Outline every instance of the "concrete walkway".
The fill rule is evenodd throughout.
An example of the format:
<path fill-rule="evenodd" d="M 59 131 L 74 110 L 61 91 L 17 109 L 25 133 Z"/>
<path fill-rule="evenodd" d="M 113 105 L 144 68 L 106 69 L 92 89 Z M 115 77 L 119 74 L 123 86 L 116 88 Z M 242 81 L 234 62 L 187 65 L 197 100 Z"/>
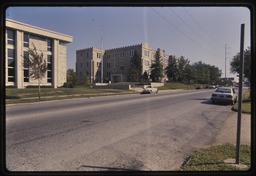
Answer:
<path fill-rule="evenodd" d="M 224 126 L 221 129 L 219 133 L 216 137 L 216 139 L 214 145 L 219 145 L 227 143 L 235 144 L 236 146 L 237 128 L 237 113 L 234 113 L 234 115 L 229 117 L 228 118 L 225 122 Z M 241 140 L 240 138 L 241 144 L 250 145 L 251 145 L 251 116 L 250 114 L 242 113 L 241 126 Z"/>

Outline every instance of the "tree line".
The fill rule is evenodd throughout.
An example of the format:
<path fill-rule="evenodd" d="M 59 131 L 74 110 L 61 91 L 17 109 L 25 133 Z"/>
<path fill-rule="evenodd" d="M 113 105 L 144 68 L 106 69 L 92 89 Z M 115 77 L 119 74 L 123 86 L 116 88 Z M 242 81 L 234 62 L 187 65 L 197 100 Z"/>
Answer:
<path fill-rule="evenodd" d="M 184 56 L 177 58 L 174 56 L 169 56 L 169 62 L 167 67 L 163 69 L 163 64 L 161 60 L 160 49 L 157 49 L 155 56 L 155 60 L 152 64 L 150 68 L 150 73 L 151 71 L 150 77 L 147 72 L 142 73 L 141 58 L 137 55 L 136 51 L 133 58 L 132 58 L 130 70 L 128 77 L 130 82 L 136 82 L 140 81 L 145 82 L 149 81 L 149 77 L 153 82 L 159 82 L 164 76 L 165 73 L 168 78 L 169 82 L 180 82 L 188 84 L 190 83 L 211 84 L 216 84 L 220 83 L 221 71 L 219 68 L 208 64 L 206 64 L 201 61 L 191 64 L 189 60 L 184 58 Z"/>

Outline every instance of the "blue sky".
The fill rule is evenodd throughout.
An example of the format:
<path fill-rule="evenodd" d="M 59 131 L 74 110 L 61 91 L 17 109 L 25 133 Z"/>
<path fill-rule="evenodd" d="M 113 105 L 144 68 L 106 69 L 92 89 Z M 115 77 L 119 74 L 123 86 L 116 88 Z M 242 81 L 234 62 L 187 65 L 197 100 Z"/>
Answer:
<path fill-rule="evenodd" d="M 192 63 L 201 61 L 207 64 L 214 65 L 220 68 L 224 77 L 225 67 L 225 43 L 227 46 L 227 76 L 235 76 L 229 72 L 230 61 L 240 50 L 240 25 L 245 22 L 245 49 L 250 45 L 250 11 L 245 7 L 9 7 L 6 11 L 6 17 L 18 21 L 73 36 L 73 42 L 67 45 L 67 69 L 71 68 L 75 70 L 76 50 L 91 47 L 101 47 L 101 28 L 103 31 L 103 49 L 109 49 L 143 43 L 147 43 L 154 49 L 160 48 L 165 50 L 168 55 L 175 55 L 178 57 L 183 56 Z"/>

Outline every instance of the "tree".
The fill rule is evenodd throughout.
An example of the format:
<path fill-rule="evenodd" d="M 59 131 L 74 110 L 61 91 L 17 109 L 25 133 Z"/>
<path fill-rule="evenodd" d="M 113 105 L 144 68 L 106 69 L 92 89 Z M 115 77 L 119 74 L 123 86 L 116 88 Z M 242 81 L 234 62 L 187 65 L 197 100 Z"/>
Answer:
<path fill-rule="evenodd" d="M 146 70 L 142 76 L 142 80 L 145 82 L 149 82 L 148 73 L 147 74 Z"/>
<path fill-rule="evenodd" d="M 182 55 L 178 60 L 178 81 L 183 82 L 185 81 L 185 73 L 186 75 L 185 69 L 189 63 L 190 62 L 187 58 L 186 60 Z"/>
<path fill-rule="evenodd" d="M 169 80 L 174 82 L 178 81 L 179 76 L 178 67 L 178 62 L 176 58 L 175 57 L 175 56 L 170 55 L 169 58 L 169 63 L 165 70 L 166 72 L 166 74 Z"/>
<path fill-rule="evenodd" d="M 219 82 L 221 74 L 221 70 L 217 67 L 206 64 L 201 61 L 197 62 L 192 65 L 193 69 L 194 77 L 196 83 L 205 84 L 215 84 Z"/>
<path fill-rule="evenodd" d="M 186 64 L 184 68 L 184 77 L 183 82 L 185 83 L 189 83 L 194 82 L 195 78 L 195 71 L 193 65 L 187 64 Z"/>
<path fill-rule="evenodd" d="M 38 80 L 38 97 L 40 100 L 40 83 L 41 79 L 45 76 L 47 70 L 47 66 L 46 59 L 44 59 L 43 53 L 38 53 L 38 52 L 34 44 L 33 45 L 33 49 L 29 48 L 27 51 L 29 55 L 28 57 L 24 56 L 24 65 L 27 64 L 29 68 L 29 76 L 34 79 L 37 80 Z"/>
<path fill-rule="evenodd" d="M 71 88 L 73 88 L 77 83 L 78 85 L 78 78 L 76 74 L 73 69 L 68 69 L 67 72 L 67 81 L 64 85 L 64 87 Z"/>
<path fill-rule="evenodd" d="M 128 78 L 130 82 L 136 82 L 140 81 L 142 73 L 142 68 L 141 59 L 138 55 L 136 50 L 135 50 L 133 58 L 131 60 L 131 64 L 128 75 Z"/>
<path fill-rule="evenodd" d="M 159 82 L 162 77 L 163 79 L 163 66 L 160 59 L 161 58 L 160 54 L 160 50 L 159 48 L 156 52 L 155 56 L 155 60 L 153 64 L 151 66 L 151 74 L 150 76 L 153 82 Z"/>
<path fill-rule="evenodd" d="M 247 78 L 250 83 L 251 83 L 251 67 L 250 69 L 251 65 L 251 51 L 250 47 L 247 47 L 249 48 L 244 51 L 244 77 Z M 238 73 L 239 75 L 240 56 L 240 53 L 237 53 L 233 58 L 233 59 L 230 64 L 231 68 L 230 66 L 230 71 L 233 73 Z"/>
<path fill-rule="evenodd" d="M 89 85 L 90 84 L 90 80 L 88 75 L 87 74 L 83 74 L 83 80 L 85 85 Z"/>

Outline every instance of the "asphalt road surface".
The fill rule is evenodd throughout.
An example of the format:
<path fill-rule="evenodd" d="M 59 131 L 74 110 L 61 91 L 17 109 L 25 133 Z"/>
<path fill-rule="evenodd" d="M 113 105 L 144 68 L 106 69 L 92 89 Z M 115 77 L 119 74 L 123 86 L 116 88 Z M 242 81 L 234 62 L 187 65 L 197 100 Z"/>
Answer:
<path fill-rule="evenodd" d="M 16 105 L 7 106 L 6 111 L 6 161 L 7 169 L 11 171 L 132 171 L 136 170 L 143 171 L 172 171 L 179 168 L 187 157 L 194 151 L 208 145 L 213 143 L 220 129 L 226 120 L 235 113 L 231 109 L 231 105 L 220 105 L 212 104 L 210 98 L 213 90 L 193 90 L 191 91 L 164 92 L 157 94 L 142 94 L 78 99 Z"/>

